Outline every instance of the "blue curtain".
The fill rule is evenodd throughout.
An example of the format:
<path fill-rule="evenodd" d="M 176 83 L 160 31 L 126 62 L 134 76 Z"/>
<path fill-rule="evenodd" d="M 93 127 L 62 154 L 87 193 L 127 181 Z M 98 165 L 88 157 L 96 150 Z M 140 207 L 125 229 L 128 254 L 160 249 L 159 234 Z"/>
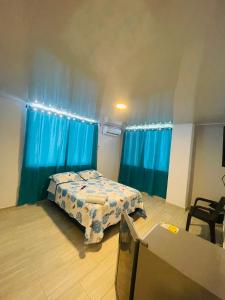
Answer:
<path fill-rule="evenodd" d="M 126 130 L 124 134 L 122 155 L 120 167 L 119 182 L 138 189 L 141 191 L 146 192 L 150 195 L 156 195 L 166 199 L 168 175 L 171 142 L 172 130 L 170 129 L 160 129 L 162 130 L 154 129 L 155 130 L 150 129 L 148 130 Z"/>
<path fill-rule="evenodd" d="M 96 170 L 97 164 L 97 153 L 98 131 L 98 125 L 76 120 L 70 119 L 45 112 L 38 111 L 28 106 L 27 110 L 26 131 L 25 138 L 23 162 L 21 176 L 18 204 L 21 205 L 27 203 L 34 203 L 39 200 L 45 198 L 47 188 L 49 181 L 49 176 L 55 173 L 67 171 L 77 171 L 91 168 Z"/>

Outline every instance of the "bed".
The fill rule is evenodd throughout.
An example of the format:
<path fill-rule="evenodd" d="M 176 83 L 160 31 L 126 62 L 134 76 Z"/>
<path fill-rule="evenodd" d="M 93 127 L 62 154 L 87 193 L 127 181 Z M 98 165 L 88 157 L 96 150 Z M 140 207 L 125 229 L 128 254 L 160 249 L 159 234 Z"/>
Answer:
<path fill-rule="evenodd" d="M 103 177 L 101 174 L 96 171 L 89 170 L 78 173 L 69 172 L 52 175 L 48 191 L 48 199 L 55 202 L 60 207 L 69 214 L 69 216 L 77 220 L 82 225 L 85 227 L 85 243 L 88 244 L 99 243 L 102 239 L 104 235 L 104 229 L 119 222 L 121 218 L 121 214 L 124 209 L 129 214 L 138 209 L 144 214 L 144 207 L 141 193 L 137 190 Z M 94 174 L 94 176 L 89 176 L 90 174 Z"/>

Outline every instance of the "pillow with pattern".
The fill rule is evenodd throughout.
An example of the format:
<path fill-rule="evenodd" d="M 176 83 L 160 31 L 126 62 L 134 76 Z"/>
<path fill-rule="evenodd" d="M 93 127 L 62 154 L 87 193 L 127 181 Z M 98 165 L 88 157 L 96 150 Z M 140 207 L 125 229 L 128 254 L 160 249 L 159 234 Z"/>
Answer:
<path fill-rule="evenodd" d="M 78 181 L 83 180 L 77 173 L 71 172 L 63 172 L 65 173 L 61 173 L 55 174 L 49 177 L 51 179 L 56 183 L 61 183 L 73 181 Z"/>
<path fill-rule="evenodd" d="M 79 176 L 85 180 L 94 179 L 100 177 L 102 177 L 102 174 L 95 170 L 86 170 L 84 171 L 78 172 Z"/>

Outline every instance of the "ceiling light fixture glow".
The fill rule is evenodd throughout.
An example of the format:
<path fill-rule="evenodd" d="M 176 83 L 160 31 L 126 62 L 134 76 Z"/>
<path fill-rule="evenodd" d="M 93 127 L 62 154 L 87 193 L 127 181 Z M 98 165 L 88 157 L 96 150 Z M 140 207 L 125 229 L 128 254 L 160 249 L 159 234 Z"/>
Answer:
<path fill-rule="evenodd" d="M 123 103 L 118 103 L 117 105 L 116 103 L 116 108 L 121 110 L 125 110 L 127 107 L 127 105 Z"/>

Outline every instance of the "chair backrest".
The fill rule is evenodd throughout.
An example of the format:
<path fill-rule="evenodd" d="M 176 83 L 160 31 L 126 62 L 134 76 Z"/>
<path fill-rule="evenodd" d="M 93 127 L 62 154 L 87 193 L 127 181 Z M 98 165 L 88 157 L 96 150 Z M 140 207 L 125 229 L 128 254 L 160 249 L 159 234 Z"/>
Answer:
<path fill-rule="evenodd" d="M 211 215 L 212 219 L 215 220 L 213 219 L 217 220 L 219 214 L 224 211 L 225 203 L 225 197 L 221 197 L 221 198 L 216 207 L 215 210 Z"/>

